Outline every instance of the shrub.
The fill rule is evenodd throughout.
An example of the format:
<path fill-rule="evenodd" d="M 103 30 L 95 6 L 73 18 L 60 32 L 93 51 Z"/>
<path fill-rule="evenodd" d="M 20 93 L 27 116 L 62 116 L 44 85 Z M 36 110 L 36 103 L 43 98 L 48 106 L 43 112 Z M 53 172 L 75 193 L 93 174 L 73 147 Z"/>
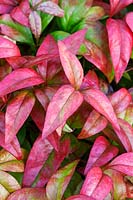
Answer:
<path fill-rule="evenodd" d="M 77 1 L 61 0 L 46 1 L 42 0 L 24 0 L 20 1 L 12 0 L 0 0 L 0 100 L 0 144 L 1 148 L 0 153 L 0 199 L 14 200 L 19 199 L 59 200 L 63 199 L 72 200 L 109 200 L 128 199 L 133 198 L 132 186 L 133 188 L 133 107 L 132 94 L 133 96 L 132 76 L 132 72 L 133 23 L 132 0 L 101 1 L 91 0 L 81 0 Z"/>

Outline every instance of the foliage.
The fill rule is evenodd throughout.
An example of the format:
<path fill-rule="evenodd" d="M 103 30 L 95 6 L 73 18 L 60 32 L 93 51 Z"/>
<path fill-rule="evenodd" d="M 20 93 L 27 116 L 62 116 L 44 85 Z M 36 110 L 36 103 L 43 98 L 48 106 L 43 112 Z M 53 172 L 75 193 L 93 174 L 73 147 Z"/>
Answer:
<path fill-rule="evenodd" d="M 76 0 L 72 1 L 66 0 L 52 0 L 48 1 L 42 0 L 0 0 L 0 109 L 0 144 L 1 148 L 0 153 L 0 200 L 7 200 L 25 199 L 59 200 L 63 199 L 72 200 L 109 200 L 128 199 L 133 198 L 132 190 L 133 186 L 133 92 L 132 78 L 133 72 L 132 68 L 133 58 L 133 13 L 132 0 L 99 1 L 95 0 Z"/>

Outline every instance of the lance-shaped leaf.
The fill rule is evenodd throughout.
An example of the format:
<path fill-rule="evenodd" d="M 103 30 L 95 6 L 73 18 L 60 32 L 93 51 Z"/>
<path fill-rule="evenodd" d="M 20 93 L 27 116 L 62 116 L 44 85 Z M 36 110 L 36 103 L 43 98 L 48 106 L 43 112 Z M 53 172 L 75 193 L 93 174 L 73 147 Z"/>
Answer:
<path fill-rule="evenodd" d="M 85 36 L 87 30 L 85 29 L 81 30 L 80 30 L 72 34 L 64 39 L 63 38 L 63 43 L 65 44 L 68 50 L 72 52 L 72 53 L 76 55 L 77 53 L 78 55 L 78 51 L 84 40 Z"/>
<path fill-rule="evenodd" d="M 30 26 L 33 34 L 34 34 L 35 38 L 38 39 L 40 37 L 42 29 L 41 24 L 41 18 L 39 14 L 35 11 L 31 11 L 29 17 Z"/>
<path fill-rule="evenodd" d="M 95 110 L 94 110 L 89 114 L 89 118 L 88 116 L 87 120 L 84 125 L 79 135 L 78 136 L 79 139 L 87 138 L 98 133 L 104 129 L 107 125 L 108 121 L 107 122 L 106 118 L 101 115 Z"/>
<path fill-rule="evenodd" d="M 125 17 L 125 20 L 128 25 L 130 28 L 133 33 L 133 25 L 132 21 L 133 17 L 133 12 L 128 12 Z"/>
<path fill-rule="evenodd" d="M 99 81 L 97 76 L 95 72 L 90 70 L 89 71 L 84 77 L 83 80 L 81 87 L 81 89 L 85 89 L 90 88 L 100 89 Z"/>
<path fill-rule="evenodd" d="M 28 158 L 26 164 L 24 174 L 23 181 L 23 185 L 27 187 L 27 186 L 31 186 L 32 183 L 36 177 L 38 173 L 47 159 L 53 148 L 52 146 L 47 139 L 43 140 L 40 135 L 35 142 L 31 150 Z"/>
<path fill-rule="evenodd" d="M 133 104 L 131 103 L 130 103 L 126 110 L 125 110 L 122 112 L 118 114 L 118 117 L 125 120 L 126 121 L 131 125 L 133 125 L 133 119 L 132 121 L 133 117 Z"/>
<path fill-rule="evenodd" d="M 48 136 L 50 134 L 66 121 L 79 107 L 83 101 L 83 97 L 81 93 L 79 91 L 75 91 L 74 88 L 69 85 L 64 85 L 56 92 L 48 106 L 46 114 L 44 126 L 42 136 L 44 138 Z"/>
<path fill-rule="evenodd" d="M 113 182 L 113 189 L 112 193 L 113 195 L 113 199 L 126 199 L 127 195 L 127 189 L 126 184 L 124 180 L 124 176 L 119 172 L 115 170 L 109 169 L 105 171 L 106 174 L 110 176 Z"/>
<path fill-rule="evenodd" d="M 2 171 L 0 171 L 0 184 L 6 188 L 8 192 L 13 192 L 20 189 L 21 187 L 15 178 L 6 172 Z"/>
<path fill-rule="evenodd" d="M 8 103 L 5 116 L 5 141 L 6 143 L 10 143 L 14 138 L 14 137 L 18 132 L 19 130 L 22 126 L 30 114 L 35 102 L 35 98 L 33 94 L 26 90 L 21 92 L 17 95 Z"/>
<path fill-rule="evenodd" d="M 112 16 L 116 14 L 116 13 L 120 11 L 124 8 L 128 6 L 128 5 L 132 3 L 132 0 L 110 0 L 110 7 L 111 7 L 110 11 L 110 15 Z"/>
<path fill-rule="evenodd" d="M 3 149 L 0 151 L 0 170 L 4 171 L 19 172 L 23 172 L 24 170 L 24 164 L 22 160 L 20 161 L 18 160 L 12 155 L 8 152 Z"/>
<path fill-rule="evenodd" d="M 99 167 L 95 167 L 93 168 L 89 171 L 83 184 L 81 189 L 80 194 L 87 195 L 87 196 L 91 196 L 97 200 L 104 200 L 107 195 L 108 195 L 112 188 L 112 181 L 110 177 L 106 175 L 103 174 L 101 169 Z"/>
<path fill-rule="evenodd" d="M 0 96 L 3 96 L 17 90 L 28 87 L 40 84 L 44 82 L 40 75 L 35 72 L 35 70 L 31 69 L 23 68 L 19 68 L 21 69 L 17 69 L 12 72 L 3 79 L 0 83 Z"/>
<path fill-rule="evenodd" d="M 43 200 L 47 200 L 46 193 L 45 189 L 41 188 L 25 188 L 18 190 L 10 195 L 7 199 L 8 200 L 14 200 L 19 199 L 19 200 L 34 199 Z"/>
<path fill-rule="evenodd" d="M 132 176 L 133 176 L 133 153 L 131 152 L 127 152 L 129 153 L 124 153 L 115 158 L 110 164 L 109 162 L 108 168 L 110 168 L 120 172 L 127 175 Z"/>
<path fill-rule="evenodd" d="M 0 195 L 0 199 L 3 200 L 7 199 L 7 198 L 9 195 L 10 194 L 5 187 L 0 184 L 0 192 L 1 190 Z"/>
<path fill-rule="evenodd" d="M 16 56 L 20 56 L 20 51 L 16 44 L 15 44 L 11 41 L 1 36 L 0 37 L 0 58 L 4 58 Z"/>
<path fill-rule="evenodd" d="M 92 197 L 86 196 L 87 195 L 83 195 L 79 194 L 81 195 L 75 195 L 68 198 L 65 200 L 82 200 L 80 199 L 85 200 L 96 200 Z"/>
<path fill-rule="evenodd" d="M 51 1 L 48 1 L 40 3 L 37 7 L 37 10 L 39 10 L 45 13 L 60 17 L 63 17 L 64 15 L 64 11 L 55 3 Z"/>
<path fill-rule="evenodd" d="M 65 189 L 66 191 L 67 185 L 68 185 L 73 174 L 78 163 L 77 159 L 76 161 L 73 162 L 67 165 L 56 172 L 50 179 L 46 187 L 46 193 L 48 200 L 53 200 L 62 199 L 62 197 L 64 193 Z"/>
<path fill-rule="evenodd" d="M 86 101 L 100 113 L 106 117 L 110 122 L 113 126 L 114 127 L 118 130 L 120 130 L 120 129 L 115 113 L 111 104 L 109 100 L 106 95 L 99 90 L 95 89 L 89 89 L 87 90 L 86 90 L 82 92 L 85 100 Z"/>
<path fill-rule="evenodd" d="M 77 57 L 69 51 L 65 45 L 62 41 L 58 41 L 59 52 L 62 65 L 66 75 L 68 79 L 72 85 L 73 86 L 77 89 L 79 89 L 81 85 L 83 78 L 83 69 Z"/>
<path fill-rule="evenodd" d="M 128 26 L 127 25 L 123 20 L 120 20 L 112 19 L 111 18 L 107 20 L 106 26 L 108 34 L 109 44 L 110 51 L 113 64 L 115 72 L 115 78 L 117 83 L 118 83 L 124 72 L 127 66 L 128 62 L 130 58 L 131 53 L 133 44 L 133 38 L 132 33 Z"/>
<path fill-rule="evenodd" d="M 120 113 L 126 109 L 130 103 L 132 99 L 132 97 L 128 91 L 129 90 L 124 89 L 126 88 L 121 88 L 121 89 L 111 95 L 109 98 L 113 107 L 115 111 L 115 113 Z"/>
<path fill-rule="evenodd" d="M 103 136 L 99 136 L 95 141 L 92 148 L 90 152 L 89 158 L 87 162 L 87 164 L 85 168 L 84 174 L 88 174 L 87 173 L 92 167 L 93 166 L 100 167 L 104 165 L 109 162 L 109 161 L 113 159 L 112 158 L 116 156 L 118 152 L 118 148 L 114 146 L 109 144 L 108 140 L 104 137 Z"/>
<path fill-rule="evenodd" d="M 32 186 L 37 187 L 44 187 L 45 185 L 49 180 L 51 176 L 55 173 L 56 173 L 57 170 L 60 166 L 62 162 L 67 156 L 70 152 L 70 141 L 68 138 L 66 139 L 62 141 L 61 141 L 59 146 L 58 151 L 53 150 L 53 151 L 50 155 L 48 159 L 44 164 L 38 175 L 35 180 L 33 184 L 32 185 Z"/>

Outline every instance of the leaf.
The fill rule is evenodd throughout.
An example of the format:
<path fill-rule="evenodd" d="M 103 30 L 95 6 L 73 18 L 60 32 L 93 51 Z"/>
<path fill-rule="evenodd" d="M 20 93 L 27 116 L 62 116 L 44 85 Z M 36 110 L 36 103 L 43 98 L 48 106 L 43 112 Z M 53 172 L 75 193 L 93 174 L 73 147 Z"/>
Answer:
<path fill-rule="evenodd" d="M 78 163 L 77 159 L 76 161 L 73 162 L 58 170 L 50 179 L 46 187 L 46 193 L 48 200 L 57 200 L 61 199 L 67 186 L 68 185 L 73 174 Z"/>
<path fill-rule="evenodd" d="M 120 130 L 120 128 L 115 114 L 112 106 L 109 100 L 104 93 L 103 94 L 100 90 L 94 89 L 90 89 L 86 90 L 82 92 L 85 100 L 86 101 L 100 113 L 103 115 L 109 120 L 113 127 L 117 129 L 118 130 Z"/>
<path fill-rule="evenodd" d="M 79 61 L 76 56 L 69 51 L 62 41 L 58 41 L 59 52 L 62 65 L 66 75 L 68 79 L 72 85 L 73 86 L 77 89 L 79 89 L 81 85 L 83 78 L 83 69 Z"/>
<path fill-rule="evenodd" d="M 109 98 L 113 107 L 115 111 L 115 113 L 120 113 L 126 109 L 130 103 L 132 99 L 132 98 L 129 92 L 125 88 L 121 88 L 121 89 L 111 95 Z"/>
<path fill-rule="evenodd" d="M 89 115 L 89 118 L 88 116 L 87 120 L 84 125 L 79 135 L 78 134 L 78 139 L 82 139 L 87 138 L 98 133 L 104 129 L 107 125 L 108 122 L 107 121 L 104 117 L 100 115 L 97 111 L 93 110 Z"/>
<path fill-rule="evenodd" d="M 127 175 L 132 176 L 133 176 L 133 153 L 131 152 L 127 152 L 129 153 L 124 153 L 118 156 L 110 163 L 109 162 L 108 168 L 110 168 L 120 172 Z"/>
<path fill-rule="evenodd" d="M 43 80 L 40 75 L 35 72 L 35 70 L 31 69 L 23 68 L 19 68 L 21 69 L 17 69 L 12 72 L 3 79 L 0 83 L 0 95 L 1 97 L 5 95 L 20 89 L 36 85 L 43 83 Z"/>
<path fill-rule="evenodd" d="M 23 188 L 19 190 L 18 190 L 10 195 L 7 199 L 8 200 L 17 200 L 15 199 L 24 200 L 28 199 L 31 200 L 29 199 L 47 200 L 46 195 L 45 189 L 41 188 Z"/>
<path fill-rule="evenodd" d="M 104 200 L 105 198 L 109 193 L 112 188 L 112 181 L 110 177 L 106 175 L 102 174 L 102 170 L 98 167 L 93 167 L 88 173 L 84 182 L 81 189 L 80 194 L 87 195 L 87 196 L 91 196 L 97 200 Z M 102 189 L 102 193 L 101 191 Z"/>
<path fill-rule="evenodd" d="M 34 46 L 34 42 L 33 39 L 32 34 L 29 28 L 22 25 L 18 23 L 15 23 L 11 18 L 9 14 L 5 14 L 0 17 L 0 22 L 1 32 L 5 35 L 6 35 L 15 40 L 21 42 L 26 43 L 32 46 Z"/>
<path fill-rule="evenodd" d="M 69 85 L 65 85 L 61 87 L 60 87 L 55 94 L 52 99 L 48 106 L 46 114 L 44 126 L 42 134 L 42 137 L 45 138 L 55 130 L 61 125 L 76 111 L 83 101 L 83 97 L 81 93 L 77 91 L 73 90 L 75 89 Z"/>
<path fill-rule="evenodd" d="M 37 7 L 37 10 L 39 10 L 45 13 L 49 13 L 48 14 L 60 17 L 63 17 L 64 15 L 64 11 L 55 3 L 51 1 L 48 1 L 40 3 Z"/>
<path fill-rule="evenodd" d="M 39 172 L 45 162 L 48 158 L 49 155 L 53 149 L 52 145 L 51 145 L 47 139 L 43 140 L 40 135 L 35 142 L 31 150 L 26 163 L 24 174 L 23 181 L 23 185 L 27 187 L 31 185 Z"/>
<path fill-rule="evenodd" d="M 132 3 L 132 0 L 110 0 L 110 8 L 111 6 L 110 15 L 112 16 L 116 14 L 116 13 L 120 11 L 124 8 L 128 6 L 128 5 Z"/>
<path fill-rule="evenodd" d="M 91 8 L 89 9 L 87 17 L 88 17 L 87 21 L 90 22 L 94 22 L 101 19 L 105 14 L 104 8 L 99 6 L 91 6 L 93 7 L 89 7 Z"/>
<path fill-rule="evenodd" d="M 70 139 L 67 138 L 62 141 L 61 140 L 58 150 L 59 151 L 53 150 L 48 159 L 44 164 L 38 175 L 35 180 L 33 184 L 31 185 L 34 187 L 44 187 L 45 185 L 49 180 L 51 176 L 55 173 L 56 173 L 56 172 L 60 166 L 63 160 L 67 157 L 70 152 Z"/>
<path fill-rule="evenodd" d="M 133 32 L 133 26 L 132 22 L 133 16 L 133 12 L 128 12 L 125 17 L 125 20 L 132 32 Z"/>
<path fill-rule="evenodd" d="M 1 190 L 0 195 L 0 199 L 3 200 L 7 199 L 8 195 L 9 197 L 9 192 L 7 191 L 5 187 L 0 184 L 0 192 Z"/>
<path fill-rule="evenodd" d="M 123 20 L 113 19 L 111 19 L 111 18 L 107 20 L 106 25 L 107 30 L 108 34 L 109 44 L 110 52 L 114 68 L 115 72 L 115 78 L 117 83 L 118 83 L 124 72 L 127 66 L 131 54 L 133 43 L 132 33 L 125 22 Z"/>
<path fill-rule="evenodd" d="M 118 154 L 118 148 L 114 146 L 109 144 L 108 140 L 104 137 L 103 136 L 99 136 L 95 141 L 90 152 L 90 153 L 85 169 L 84 174 L 87 174 L 90 169 L 95 166 L 96 167 L 100 167 L 106 164 L 114 157 Z"/>
<path fill-rule="evenodd" d="M 0 37 L 0 58 L 4 58 L 16 56 L 20 56 L 20 52 L 19 49 L 16 44 L 15 44 L 11 41 L 1 36 Z"/>
<path fill-rule="evenodd" d="M 63 38 L 63 42 L 69 51 L 71 51 L 71 53 L 76 54 L 74 55 L 78 54 L 78 51 L 80 47 L 84 40 L 85 36 L 87 30 L 85 29 L 81 30 L 80 30 L 68 36 L 64 39 Z"/>
<path fill-rule="evenodd" d="M 122 112 L 118 114 L 118 117 L 125 120 L 126 121 L 131 125 L 133 125 L 133 119 L 132 121 L 133 117 L 133 105 L 131 102 L 130 105 L 126 108 L 127 109 Z"/>
<path fill-rule="evenodd" d="M 8 192 L 13 192 L 20 189 L 21 187 L 14 177 L 7 173 L 8 172 L 0 171 L 0 184 L 5 187 Z"/>
<path fill-rule="evenodd" d="M 18 132 L 19 130 L 22 126 L 30 114 L 33 107 L 35 103 L 35 99 L 34 95 L 27 90 L 28 91 L 24 90 L 26 91 L 22 91 L 17 95 L 8 103 L 5 116 L 5 141 L 6 143 L 10 143 L 14 138 L 14 137 Z"/>
<path fill-rule="evenodd" d="M 82 194 L 78 195 L 75 195 L 68 198 L 65 200 L 82 200 L 80 199 L 85 200 L 96 200 L 94 198 L 84 195 L 80 195 Z"/>
<path fill-rule="evenodd" d="M 83 81 L 81 87 L 81 89 L 85 89 L 89 88 L 100 89 L 99 81 L 97 76 L 95 72 L 91 70 L 89 70 L 87 74 L 84 76 Z"/>
<path fill-rule="evenodd" d="M 41 19 L 39 15 L 36 11 L 31 11 L 29 17 L 30 26 L 33 34 L 34 34 L 35 38 L 38 39 L 40 37 L 42 29 L 41 24 Z"/>
<path fill-rule="evenodd" d="M 24 164 L 22 160 L 20 161 L 18 160 L 12 155 L 8 152 L 3 149 L 0 151 L 0 170 L 4 171 L 19 172 L 23 172 L 24 170 Z"/>

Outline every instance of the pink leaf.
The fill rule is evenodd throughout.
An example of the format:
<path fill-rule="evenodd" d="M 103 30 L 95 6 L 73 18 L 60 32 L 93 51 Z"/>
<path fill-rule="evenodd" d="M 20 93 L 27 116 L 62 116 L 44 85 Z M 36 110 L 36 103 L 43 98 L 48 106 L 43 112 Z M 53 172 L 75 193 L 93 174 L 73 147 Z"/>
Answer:
<path fill-rule="evenodd" d="M 93 110 L 89 115 L 89 118 L 88 116 L 87 120 L 84 125 L 79 135 L 78 136 L 79 139 L 87 138 L 98 133 L 104 129 L 107 125 L 108 122 L 107 121 L 104 117 L 100 115 L 97 111 Z"/>
<path fill-rule="evenodd" d="M 96 200 L 94 198 L 84 195 L 80 195 L 82 194 L 78 195 L 75 195 L 68 198 L 65 200 Z"/>
<path fill-rule="evenodd" d="M 114 127 L 118 130 L 120 130 L 120 128 L 115 114 L 112 106 L 109 100 L 104 93 L 103 94 L 100 90 L 94 89 L 90 89 L 83 91 L 84 99 L 100 113 L 103 115 L 109 120 L 113 127 Z"/>
<path fill-rule="evenodd" d="M 0 37 L 0 58 L 4 58 L 16 56 L 20 56 L 20 51 L 18 47 L 15 45 L 17 44 L 15 44 L 11 41 L 1 36 Z"/>
<path fill-rule="evenodd" d="M 100 89 L 99 81 L 97 76 L 95 72 L 90 70 L 89 71 L 84 77 L 83 80 L 81 87 L 81 89 L 85 89 L 89 88 Z"/>
<path fill-rule="evenodd" d="M 124 153 L 115 158 L 108 166 L 108 168 L 110 168 L 120 172 L 127 175 L 132 176 L 133 176 L 133 153 L 131 152 L 127 152 L 129 153 Z"/>
<path fill-rule="evenodd" d="M 0 96 L 3 96 L 14 91 L 24 88 L 40 84 L 44 82 L 42 78 L 41 78 L 39 74 L 36 73 L 33 69 L 21 68 L 19 69 L 17 69 L 12 72 L 3 79 L 0 83 Z"/>
<path fill-rule="evenodd" d="M 132 33 L 125 22 L 123 20 L 119 20 L 113 19 L 109 18 L 111 19 L 108 19 L 106 25 L 108 34 L 109 42 L 109 46 L 112 59 L 113 65 L 114 65 L 115 75 L 116 82 L 118 83 L 124 72 L 127 66 L 128 62 L 130 58 L 131 53 L 133 44 L 133 38 Z"/>
<path fill-rule="evenodd" d="M 59 146 L 58 151 L 56 151 L 54 150 L 50 156 L 48 160 L 43 166 L 38 175 L 34 183 L 33 184 L 34 187 L 44 187 L 44 186 L 48 181 L 53 174 L 56 173 L 57 170 L 60 166 L 63 160 L 67 157 L 70 152 L 70 140 L 68 139 L 63 140 L 65 141 L 61 141 Z"/>
<path fill-rule="evenodd" d="M 126 109 L 130 103 L 132 99 L 132 98 L 129 92 L 125 88 L 121 88 L 121 89 L 111 95 L 109 98 L 113 107 L 115 111 L 115 113 L 120 113 Z"/>
<path fill-rule="evenodd" d="M 45 13 L 47 13 L 55 16 L 62 17 L 64 16 L 64 11 L 55 3 L 51 1 L 48 1 L 40 3 L 37 7 L 37 10 L 39 10 Z"/>
<path fill-rule="evenodd" d="M 27 187 L 27 186 L 31 186 L 31 185 L 39 172 L 43 165 L 47 159 L 53 148 L 51 144 L 49 143 L 47 139 L 43 140 L 42 139 L 40 135 L 35 142 L 30 152 L 28 159 L 26 163 L 24 175 L 23 180 L 23 185 Z"/>
<path fill-rule="evenodd" d="M 111 16 L 115 15 L 116 13 L 120 11 L 124 8 L 128 6 L 128 5 L 132 3 L 132 0 L 110 0 L 110 4 L 111 8 L 110 13 Z"/>
<path fill-rule="evenodd" d="M 30 25 L 32 32 L 34 35 L 37 40 L 40 36 L 41 34 L 41 27 L 42 29 L 41 24 L 41 18 L 39 14 L 35 11 L 31 11 L 30 16 L 29 14 L 29 19 Z"/>
<path fill-rule="evenodd" d="M 92 148 L 90 152 L 89 158 L 87 162 L 87 165 L 86 165 L 84 173 L 87 174 L 87 173 L 92 167 L 93 166 L 100 167 L 106 164 L 114 157 L 117 155 L 118 151 L 117 147 L 114 146 L 109 144 L 109 143 L 106 139 L 105 137 L 101 136 L 99 136 L 95 141 Z"/>
<path fill-rule="evenodd" d="M 59 88 L 53 97 L 51 101 L 48 106 L 46 114 L 44 126 L 43 130 L 42 137 L 45 138 L 55 130 L 61 125 L 76 111 L 83 101 L 83 97 L 81 93 L 77 91 L 73 90 L 75 89 L 69 85 L 65 85 L 60 88 Z"/>
<path fill-rule="evenodd" d="M 71 51 L 71 53 L 76 54 L 74 55 L 78 54 L 78 51 L 80 47 L 84 40 L 85 36 L 87 30 L 85 29 L 81 30 L 80 30 L 72 34 L 64 39 L 63 38 L 63 42 L 69 51 Z"/>
<path fill-rule="evenodd" d="M 66 75 L 68 79 L 72 85 L 73 86 L 77 89 L 79 89 L 81 85 L 83 78 L 83 69 L 77 57 L 68 50 L 67 49 L 67 48 L 62 41 L 58 41 L 59 52 L 62 65 Z"/>
<path fill-rule="evenodd" d="M 125 17 L 125 20 L 132 32 L 133 32 L 133 25 L 132 21 L 133 17 L 133 12 L 128 12 Z"/>
<path fill-rule="evenodd" d="M 83 184 L 81 189 L 80 194 L 87 195 L 87 196 L 91 196 L 97 200 L 104 200 L 104 199 L 109 193 L 112 188 L 112 181 L 110 177 L 103 174 L 101 169 L 97 167 L 95 167 L 93 168 L 89 171 Z"/>
<path fill-rule="evenodd" d="M 31 93 L 27 91 L 22 91 L 11 100 L 7 106 L 5 117 L 5 141 L 6 143 L 10 143 L 14 138 L 16 134 L 17 134 L 19 130 L 22 126 L 30 114 L 31 111 L 33 107 L 35 102 L 35 98 L 32 93 Z"/>
<path fill-rule="evenodd" d="M 73 174 L 78 163 L 78 161 L 76 160 L 71 163 L 60 169 L 52 176 L 47 184 L 46 189 L 46 194 L 48 198 L 49 199 L 51 200 L 62 199 L 62 197 L 67 187 L 67 185 L 68 185 Z"/>
<path fill-rule="evenodd" d="M 14 200 L 19 199 L 19 200 L 34 199 L 43 200 L 47 200 L 46 195 L 45 189 L 41 188 L 23 188 L 19 190 L 18 190 L 10 195 L 7 199 L 8 200 Z"/>

